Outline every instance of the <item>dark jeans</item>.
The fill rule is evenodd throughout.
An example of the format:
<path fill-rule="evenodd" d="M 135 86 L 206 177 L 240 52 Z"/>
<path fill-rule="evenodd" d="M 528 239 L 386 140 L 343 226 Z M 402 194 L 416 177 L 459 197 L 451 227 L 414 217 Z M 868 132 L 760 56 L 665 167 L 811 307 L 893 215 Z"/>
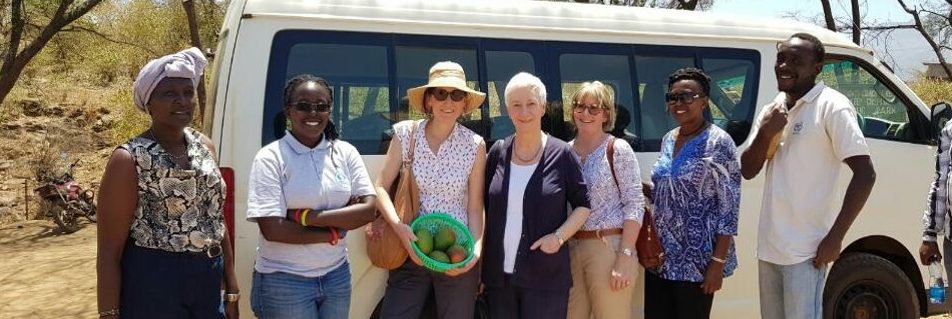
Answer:
<path fill-rule="evenodd" d="M 121 272 L 120 313 L 123 318 L 184 318 L 199 319 L 212 318 L 219 319 L 224 317 L 221 306 L 221 287 L 223 272 L 222 256 L 210 258 L 204 253 L 179 253 L 139 247 L 132 244 L 126 244 L 121 261 Z"/>
<path fill-rule="evenodd" d="M 673 281 L 664 279 L 649 271 L 645 271 L 645 319 L 702 319 L 709 318 L 713 300 L 713 295 L 704 294 L 700 287 L 701 283 L 681 281 Z"/>
<path fill-rule="evenodd" d="M 568 305 L 569 289 L 551 290 L 527 289 L 511 285 L 510 276 L 506 275 L 503 287 L 484 287 L 491 319 L 529 319 L 542 318 L 551 319 L 566 318 Z"/>
<path fill-rule="evenodd" d="M 408 258 L 406 262 L 398 268 L 390 271 L 386 290 L 382 306 L 380 319 L 393 319 L 398 318 L 415 319 L 419 318 L 432 288 L 435 299 L 438 317 L 446 319 L 467 318 L 473 318 L 476 298 L 478 290 L 480 269 L 478 264 L 466 273 L 453 277 L 431 271 L 415 264 Z"/>

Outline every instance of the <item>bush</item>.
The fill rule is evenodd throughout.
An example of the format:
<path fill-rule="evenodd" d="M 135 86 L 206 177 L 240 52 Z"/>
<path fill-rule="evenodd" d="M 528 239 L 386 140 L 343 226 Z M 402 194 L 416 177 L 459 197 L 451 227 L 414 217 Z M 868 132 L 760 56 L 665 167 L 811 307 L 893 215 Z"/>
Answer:
<path fill-rule="evenodd" d="M 952 103 L 952 82 L 945 80 L 921 77 L 909 83 L 911 89 L 915 92 L 918 97 L 924 101 L 928 106 L 943 101 L 948 103 Z"/>

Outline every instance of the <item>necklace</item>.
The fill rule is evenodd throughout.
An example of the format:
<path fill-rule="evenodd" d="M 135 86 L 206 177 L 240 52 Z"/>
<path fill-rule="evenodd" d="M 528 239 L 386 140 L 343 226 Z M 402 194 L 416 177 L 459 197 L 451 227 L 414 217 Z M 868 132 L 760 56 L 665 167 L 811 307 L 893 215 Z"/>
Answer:
<path fill-rule="evenodd" d="M 538 148 L 532 156 L 528 159 L 521 157 L 516 149 L 517 149 L 514 145 L 513 149 L 513 153 L 514 157 L 522 162 L 527 163 L 531 162 L 537 158 L 543 148 L 540 140 L 540 144 Z"/>
<path fill-rule="evenodd" d="M 708 124 L 707 122 L 704 122 L 701 126 L 692 132 L 685 134 L 681 133 L 679 128 L 679 132 L 678 136 L 686 138 L 687 137 L 692 137 L 696 135 L 706 128 Z"/>
<path fill-rule="evenodd" d="M 178 156 L 174 155 L 170 152 L 168 148 L 165 148 L 163 145 L 163 149 L 168 156 L 175 160 L 179 160 L 187 158 L 188 156 L 187 149 L 184 154 Z M 158 141 L 156 137 L 155 137 L 152 129 L 150 128 L 148 131 L 151 139 L 161 146 L 162 146 L 162 143 Z"/>

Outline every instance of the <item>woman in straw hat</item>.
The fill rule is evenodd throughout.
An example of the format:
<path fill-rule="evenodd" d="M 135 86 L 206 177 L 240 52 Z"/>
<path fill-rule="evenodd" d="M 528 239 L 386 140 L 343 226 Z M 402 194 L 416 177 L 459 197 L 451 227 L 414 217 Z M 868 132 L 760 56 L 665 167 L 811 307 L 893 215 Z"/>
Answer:
<path fill-rule="evenodd" d="M 545 107 L 546 91 L 541 79 L 524 72 L 514 76 L 505 87 L 506 110 L 515 128 L 515 134 L 494 144 L 487 157 L 486 200 L 487 220 L 484 264 L 482 270 L 490 316 L 494 318 L 566 318 L 569 289 L 572 285 L 569 251 L 563 245 L 566 239 L 571 238 L 590 215 L 588 193 L 578 160 L 567 143 L 544 133 L 541 128 Z"/>
<path fill-rule="evenodd" d="M 485 99 L 485 94 L 468 88 L 463 68 L 459 64 L 447 61 L 437 63 L 430 68 L 428 84 L 407 90 L 409 104 L 415 111 L 426 114 L 426 119 L 419 121 L 404 121 L 394 125 L 394 136 L 387 152 L 385 162 L 376 182 L 378 197 L 377 205 L 392 228 L 396 231 L 409 255 L 407 262 L 396 269 L 391 269 L 380 318 L 418 318 L 431 289 L 435 290 L 437 311 L 440 318 L 472 318 L 479 281 L 479 272 L 472 270 L 481 256 L 484 218 L 483 205 L 483 190 L 486 152 L 484 142 L 480 136 L 457 122 L 460 117 L 478 108 Z M 402 162 L 408 155 L 409 147 L 413 148 L 414 159 L 412 169 L 420 194 L 420 216 L 439 211 L 448 214 L 468 227 L 475 241 L 473 251 L 475 256 L 464 266 L 441 273 L 430 272 L 421 266 L 422 262 L 416 257 L 410 244 L 417 239 L 410 227 L 398 219 L 391 199 L 386 191 L 398 176 Z M 414 141 L 412 146 L 405 141 Z"/>
<path fill-rule="evenodd" d="M 234 271 L 233 254 L 225 227 L 223 213 L 225 185 L 217 165 L 215 149 L 210 140 L 199 132 L 189 127 L 195 107 L 195 90 L 207 61 L 197 47 L 150 61 L 139 73 L 133 87 L 135 105 L 151 117 L 150 128 L 113 150 L 103 175 L 99 195 L 98 222 L 97 279 L 99 318 L 221 318 L 220 308 L 222 304 L 221 288 L 225 289 L 224 309 L 226 318 L 238 318 L 238 286 Z"/>

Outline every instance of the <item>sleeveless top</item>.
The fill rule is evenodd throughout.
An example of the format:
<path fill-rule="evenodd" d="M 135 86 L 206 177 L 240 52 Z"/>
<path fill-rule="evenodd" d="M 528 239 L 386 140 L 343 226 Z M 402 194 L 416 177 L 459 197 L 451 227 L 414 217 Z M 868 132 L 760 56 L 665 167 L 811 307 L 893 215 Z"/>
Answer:
<path fill-rule="evenodd" d="M 436 212 L 447 213 L 468 227 L 468 180 L 475 161 L 478 146 L 482 141 L 482 137 L 457 122 L 450 135 L 441 145 L 435 155 L 431 149 L 425 137 L 424 129 L 428 120 L 421 121 L 415 131 L 413 172 L 420 192 L 420 215 Z M 394 125 L 394 131 L 401 141 L 402 155 L 403 160 L 407 160 L 409 136 L 412 126 L 416 121 L 403 121 Z"/>
<path fill-rule="evenodd" d="M 173 252 L 197 252 L 204 251 L 208 245 L 219 245 L 223 239 L 225 227 L 223 214 L 225 185 L 215 160 L 210 151 L 202 142 L 202 134 L 190 128 L 185 128 L 185 136 L 190 167 L 186 169 L 178 168 L 169 154 L 156 142 L 148 138 L 136 137 L 119 147 L 129 151 L 134 160 L 138 177 L 138 200 L 130 230 L 130 237 L 136 246 Z"/>

